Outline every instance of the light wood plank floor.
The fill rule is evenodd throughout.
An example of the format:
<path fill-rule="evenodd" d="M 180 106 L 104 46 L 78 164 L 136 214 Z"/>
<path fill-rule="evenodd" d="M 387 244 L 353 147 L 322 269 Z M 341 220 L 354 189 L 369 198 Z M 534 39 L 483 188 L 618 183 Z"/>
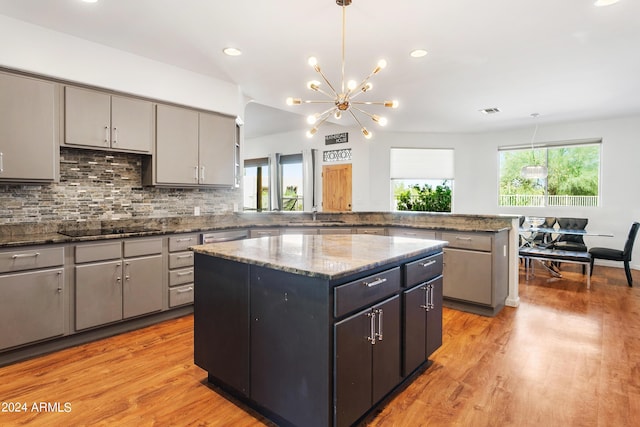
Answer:
<path fill-rule="evenodd" d="M 577 266 L 566 266 L 563 279 L 552 279 L 538 269 L 536 277 L 527 283 L 521 275 L 521 307 L 505 308 L 495 319 L 444 309 L 444 344 L 432 357 L 434 364 L 368 422 L 372 426 L 636 426 L 640 419 L 640 273 L 634 272 L 637 287 L 628 288 L 623 269 L 596 267 L 589 292 Z M 69 426 L 95 425 L 142 426 L 261 426 L 270 424 L 257 414 L 247 412 L 236 402 L 227 399 L 206 385 L 206 373 L 192 363 L 192 315 L 147 328 L 5 367 L 0 369 L 0 398 L 3 410 L 11 410 L 9 404 L 26 403 L 27 412 L 0 412 L 0 425 Z M 35 411 L 42 402 L 58 412 Z"/>

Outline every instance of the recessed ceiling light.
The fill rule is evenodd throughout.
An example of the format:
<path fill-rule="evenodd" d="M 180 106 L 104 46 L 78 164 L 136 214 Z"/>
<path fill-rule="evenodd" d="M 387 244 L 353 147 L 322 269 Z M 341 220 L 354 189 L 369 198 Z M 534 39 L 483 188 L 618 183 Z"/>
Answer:
<path fill-rule="evenodd" d="M 481 112 L 484 114 L 492 114 L 499 113 L 500 111 L 500 109 L 496 107 L 490 107 L 492 108 L 487 108 L 479 110 Z"/>
<path fill-rule="evenodd" d="M 426 50 L 422 49 L 415 49 L 410 52 L 410 56 L 414 58 L 418 58 L 426 56 L 428 52 Z"/>
<path fill-rule="evenodd" d="M 620 1 L 618 0 L 597 0 L 593 3 L 597 7 L 602 7 L 612 5 Z"/>
<path fill-rule="evenodd" d="M 242 55 L 242 51 L 236 48 L 232 47 L 228 47 L 223 49 L 223 53 L 229 56 L 238 56 Z"/>

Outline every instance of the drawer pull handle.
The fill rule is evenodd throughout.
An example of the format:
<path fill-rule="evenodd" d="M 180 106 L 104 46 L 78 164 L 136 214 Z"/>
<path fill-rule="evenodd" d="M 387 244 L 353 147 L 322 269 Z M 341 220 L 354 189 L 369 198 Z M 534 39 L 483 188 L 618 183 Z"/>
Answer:
<path fill-rule="evenodd" d="M 430 261 L 422 263 L 420 263 L 421 266 L 426 268 L 427 267 L 428 267 L 436 263 L 436 260 L 430 260 Z"/>
<path fill-rule="evenodd" d="M 175 241 L 179 242 L 186 242 L 191 241 L 194 239 L 191 237 L 187 237 L 189 238 L 180 238 Z"/>
<path fill-rule="evenodd" d="M 189 288 L 183 289 L 179 289 L 175 292 L 179 294 L 185 293 L 188 293 L 193 291 L 193 287 L 189 287 Z"/>
<path fill-rule="evenodd" d="M 375 345 L 376 338 L 375 327 L 375 323 L 376 311 L 371 312 L 367 313 L 367 315 L 370 319 L 370 336 L 367 337 L 367 340 L 372 344 L 370 345 Z"/>
<path fill-rule="evenodd" d="M 40 255 L 40 253 L 36 252 L 35 253 L 23 254 L 16 254 L 12 256 L 13 259 L 24 258 L 32 257 L 36 257 Z"/>
<path fill-rule="evenodd" d="M 363 282 L 363 284 L 367 287 L 373 287 L 381 284 L 386 282 L 387 280 L 387 278 L 378 278 L 372 282 Z"/>
<path fill-rule="evenodd" d="M 473 240 L 472 239 L 471 237 L 462 237 L 456 236 L 456 240 L 469 241 Z"/>
<path fill-rule="evenodd" d="M 189 254 L 177 256 L 177 260 L 178 259 L 193 258 L 193 253 L 189 253 Z"/>
<path fill-rule="evenodd" d="M 193 273 L 193 271 L 190 271 L 186 272 L 179 272 L 178 271 L 177 276 L 183 276 L 192 275 Z"/>

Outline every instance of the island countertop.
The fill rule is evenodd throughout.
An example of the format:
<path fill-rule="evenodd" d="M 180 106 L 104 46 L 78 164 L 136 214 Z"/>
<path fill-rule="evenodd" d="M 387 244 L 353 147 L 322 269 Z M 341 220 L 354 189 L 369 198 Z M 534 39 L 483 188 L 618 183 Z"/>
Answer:
<path fill-rule="evenodd" d="M 368 270 L 392 262 L 430 253 L 442 248 L 447 245 L 446 241 L 419 239 L 394 236 L 362 235 L 342 234 L 344 235 L 283 235 L 192 246 L 192 250 L 197 253 L 270 268 L 311 277 L 317 277 L 332 280 Z"/>

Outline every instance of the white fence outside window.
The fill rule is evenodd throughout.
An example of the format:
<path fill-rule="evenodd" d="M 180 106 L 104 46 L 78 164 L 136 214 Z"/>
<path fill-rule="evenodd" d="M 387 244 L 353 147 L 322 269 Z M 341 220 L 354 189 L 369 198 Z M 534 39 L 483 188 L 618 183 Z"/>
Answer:
<path fill-rule="evenodd" d="M 552 195 L 548 196 L 542 195 L 499 195 L 499 206 L 526 206 L 533 207 L 558 206 L 581 207 L 598 207 L 598 196 L 581 196 L 559 195 Z"/>

